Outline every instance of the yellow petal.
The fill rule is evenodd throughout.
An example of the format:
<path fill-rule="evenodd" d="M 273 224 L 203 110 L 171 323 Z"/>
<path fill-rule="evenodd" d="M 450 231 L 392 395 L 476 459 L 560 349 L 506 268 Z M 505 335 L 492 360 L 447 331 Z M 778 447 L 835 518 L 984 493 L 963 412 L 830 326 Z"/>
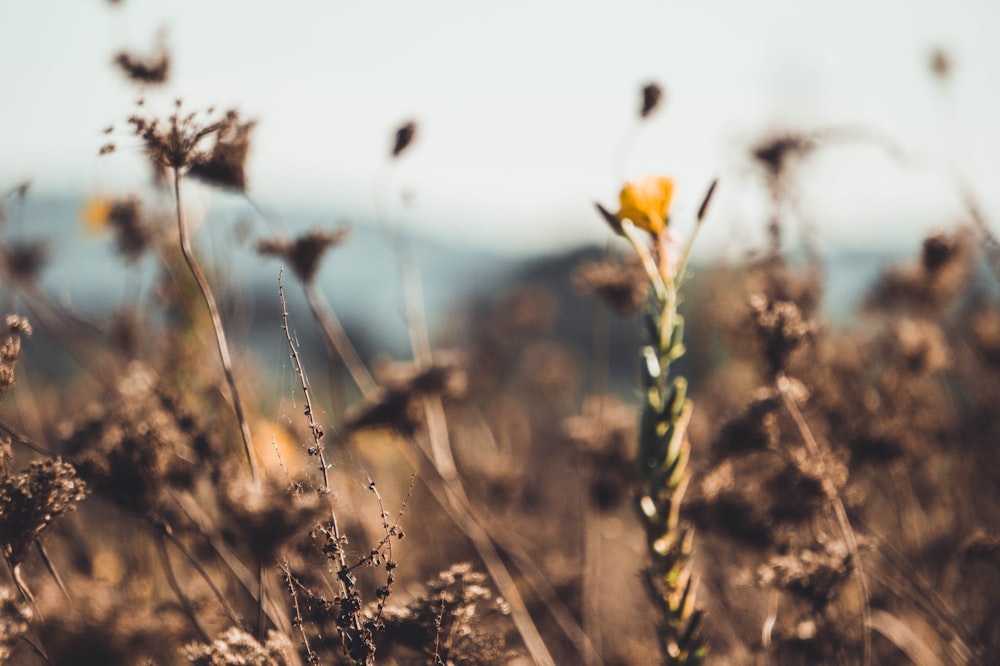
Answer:
<path fill-rule="evenodd" d="M 674 183 L 673 178 L 662 176 L 647 176 L 636 182 L 625 184 L 620 194 L 620 210 L 617 215 L 618 220 L 628 219 L 637 226 L 655 235 L 661 233 L 666 226 L 673 195 Z"/>
<path fill-rule="evenodd" d="M 99 232 L 104 229 L 108 222 L 113 202 L 110 198 L 102 196 L 96 196 L 86 201 L 81 212 L 81 221 L 88 232 L 95 233 Z"/>

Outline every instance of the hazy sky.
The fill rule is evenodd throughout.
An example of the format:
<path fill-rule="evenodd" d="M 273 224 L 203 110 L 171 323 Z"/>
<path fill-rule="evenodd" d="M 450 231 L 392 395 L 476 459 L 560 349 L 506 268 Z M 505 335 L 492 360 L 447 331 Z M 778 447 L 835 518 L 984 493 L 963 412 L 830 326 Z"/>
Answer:
<path fill-rule="evenodd" d="M 607 235 L 591 206 L 597 198 L 613 207 L 621 179 L 651 172 L 674 174 L 680 183 L 676 218 L 683 229 L 713 175 L 723 179 L 704 244 L 711 251 L 754 243 L 762 237 L 764 196 L 745 154 L 760 133 L 778 128 L 860 127 L 896 142 L 908 156 L 901 164 L 873 145 L 837 146 L 809 165 L 799 201 L 825 241 L 858 246 L 918 238 L 928 224 L 948 225 L 962 214 L 954 180 L 968 179 L 989 214 L 1000 220 L 1000 11 L 999 2 L 711 0 L 601 2 L 434 0 L 295 0 L 271 2 L 204 0 L 126 0 L 118 6 L 96 0 L 5 0 L 0 7 L 0 190 L 30 178 L 37 192 L 123 192 L 145 182 L 137 145 L 123 123 L 140 92 L 109 65 L 120 48 L 150 53 L 161 29 L 174 61 L 168 87 L 146 92 L 148 108 L 168 111 L 173 97 L 182 97 L 188 109 L 233 106 L 259 121 L 250 162 L 251 194 L 277 211 L 305 206 L 328 212 L 330 220 L 372 217 L 377 186 L 401 225 L 509 251 L 547 249 Z M 389 173 L 383 169 L 393 129 L 410 118 L 421 124 L 417 143 Z M 653 79 L 669 90 L 665 108 L 640 129 L 634 128 L 640 86 Z M 947 82 L 933 77 L 928 63 L 934 47 L 946 51 L 955 65 Z M 97 158 L 108 124 L 116 123 L 119 153 Z M 630 131 L 636 142 L 624 155 L 621 147 Z"/>

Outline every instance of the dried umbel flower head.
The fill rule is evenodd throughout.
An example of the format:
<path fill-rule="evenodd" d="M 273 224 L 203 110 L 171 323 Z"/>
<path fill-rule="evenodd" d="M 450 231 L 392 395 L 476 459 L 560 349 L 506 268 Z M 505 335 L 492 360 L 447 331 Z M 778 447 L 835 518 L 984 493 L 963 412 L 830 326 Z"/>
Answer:
<path fill-rule="evenodd" d="M 22 562 L 29 548 L 54 519 L 75 509 L 78 502 L 82 501 L 87 493 L 86 486 L 78 476 L 75 467 L 59 457 L 32 464 L 26 472 L 8 477 L 0 483 L 0 547 L 7 560 L 14 566 Z"/>
<path fill-rule="evenodd" d="M 288 262 L 295 273 L 304 285 L 310 285 L 313 281 L 318 270 L 322 257 L 329 248 L 344 243 L 350 231 L 345 228 L 334 230 L 314 229 L 293 240 L 281 238 L 271 238 L 260 241 L 257 247 L 258 254 L 279 257 Z"/>
<path fill-rule="evenodd" d="M 927 314 L 934 314 L 950 306 L 961 293 L 973 273 L 973 260 L 975 255 L 968 230 L 961 229 L 954 233 L 939 233 L 928 236 L 924 242 L 919 262 L 890 269 L 883 274 L 869 295 L 865 306 L 870 310 L 884 308 L 897 311 L 914 311 Z"/>
<path fill-rule="evenodd" d="M 383 385 L 375 399 L 349 414 L 344 424 L 344 432 L 351 432 L 370 427 L 392 428 L 406 435 L 413 435 L 422 423 L 423 415 L 422 399 L 435 395 L 454 399 L 465 394 L 467 387 L 467 377 L 459 358 L 442 353 L 428 366 L 414 366 L 407 364 L 394 364 L 383 371 Z"/>
<path fill-rule="evenodd" d="M 135 195 L 113 202 L 108 215 L 108 220 L 115 234 L 116 246 L 120 254 L 128 261 L 133 262 L 140 258 L 147 248 L 151 237 L 151 229 L 142 214 L 141 202 Z"/>
<path fill-rule="evenodd" d="M 853 566 L 847 545 L 841 541 L 835 541 L 827 544 L 823 551 L 804 549 L 792 554 L 776 556 L 759 572 L 759 579 L 762 585 L 780 587 L 808 600 L 817 608 L 823 608 L 831 601 L 840 585 L 847 580 L 853 570 Z"/>
<path fill-rule="evenodd" d="M 198 666 L 291 666 L 299 662 L 289 656 L 295 653 L 291 641 L 285 636 L 272 630 L 268 632 L 267 642 L 262 645 L 251 635 L 236 627 L 230 627 L 209 644 L 193 643 L 186 646 L 183 650 L 184 656 L 189 662 Z"/>
<path fill-rule="evenodd" d="M 642 100 L 640 110 L 640 117 L 644 119 L 647 118 L 659 108 L 664 95 L 662 87 L 655 82 L 651 82 L 642 87 Z"/>
<path fill-rule="evenodd" d="M 232 542 L 245 545 L 252 553 L 256 561 L 267 563 L 275 561 L 278 552 L 295 537 L 314 527 L 323 511 L 317 494 L 290 494 L 287 488 L 278 488 L 269 484 L 256 483 L 237 473 L 230 473 L 221 495 L 221 504 L 231 519 L 224 523 L 223 532 Z"/>
<path fill-rule="evenodd" d="M 599 262 L 587 262 L 580 266 L 574 277 L 574 282 L 579 291 L 596 295 L 609 307 L 623 317 L 631 317 L 641 310 L 647 302 L 650 285 L 648 279 L 639 262 L 634 260 L 624 262 L 612 259 Z"/>
<path fill-rule="evenodd" d="M 13 282 L 28 282 L 37 278 L 48 259 L 48 246 L 42 241 L 24 241 L 16 243 L 11 243 L 0 248 L 0 257 L 2 257 L 4 272 Z"/>
<path fill-rule="evenodd" d="M 64 443 L 73 456 L 82 476 L 95 491 L 128 511 L 142 515 L 155 514 L 164 508 L 166 495 L 173 490 L 192 487 L 197 477 L 217 471 L 221 453 L 207 431 L 194 416 L 183 408 L 178 399 L 159 385 L 154 373 L 142 364 L 136 362 L 130 365 L 114 390 L 92 405 L 71 425 Z"/>
<path fill-rule="evenodd" d="M 930 374 L 947 368 L 951 361 L 951 354 L 943 332 L 939 326 L 931 321 L 904 319 L 897 322 L 893 331 L 894 335 L 893 342 L 905 360 L 907 368 L 913 372 Z"/>
<path fill-rule="evenodd" d="M 948 52 L 941 48 L 935 48 L 930 52 L 929 62 L 930 70 L 937 79 L 943 82 L 948 80 L 953 70 L 953 62 L 952 58 Z"/>
<path fill-rule="evenodd" d="M 762 139 L 751 148 L 751 155 L 773 181 L 781 180 L 794 160 L 802 158 L 806 156 L 818 147 L 817 139 L 804 134 L 788 132 L 781 132 Z"/>
<path fill-rule="evenodd" d="M 127 262 L 132 263 L 139 259 L 148 247 L 152 236 L 152 228 L 144 218 L 140 199 L 134 195 L 114 200 L 100 195 L 87 202 L 82 211 L 82 220 L 88 229 L 96 232 L 110 226 L 114 234 L 117 250 Z"/>
<path fill-rule="evenodd" d="M 806 318 L 797 304 L 791 301 L 770 300 L 762 294 L 751 294 L 750 301 L 751 317 L 758 336 L 764 347 L 764 357 L 768 364 L 770 373 L 774 375 L 786 369 L 790 358 L 793 353 L 811 340 L 816 329 L 815 322 Z"/>
<path fill-rule="evenodd" d="M 779 535 L 787 530 L 796 530 L 814 518 L 823 507 L 826 499 L 822 481 L 805 465 L 789 465 L 770 451 L 751 451 L 730 456 L 702 474 L 686 500 L 686 506 L 699 528 L 716 531 L 736 540 L 760 546 L 780 542 Z"/>
<path fill-rule="evenodd" d="M 450 664 L 493 664 L 504 663 L 512 656 L 507 649 L 503 631 L 489 625 L 490 621 L 509 615 L 509 608 L 501 599 L 495 598 L 492 591 L 486 585 L 486 576 L 472 570 L 468 563 L 454 564 L 427 584 L 427 591 L 403 608 L 388 608 L 384 615 L 386 640 L 411 649 L 435 660 L 429 663 Z"/>
<path fill-rule="evenodd" d="M 244 164 L 249 148 L 249 134 L 254 125 L 253 121 L 241 123 L 239 113 L 230 109 L 220 118 L 213 118 L 213 112 L 180 114 L 181 101 L 177 100 L 175 111 L 164 121 L 134 113 L 128 120 L 135 134 L 142 139 L 148 156 L 155 167 L 179 170 L 193 169 L 197 164 L 196 175 L 210 183 L 241 190 L 245 188 Z M 203 148 L 203 142 L 211 137 L 215 137 L 215 143 L 211 149 Z"/>
<path fill-rule="evenodd" d="M 780 396 L 775 389 L 762 389 L 740 413 L 723 424 L 712 447 L 714 455 L 720 458 L 748 451 L 767 449 L 777 444 L 780 433 L 777 424 L 777 413 L 781 406 Z"/>
<path fill-rule="evenodd" d="M 18 315 L 8 314 L 5 319 L 6 330 L 0 339 L 0 400 L 4 397 L 9 389 L 16 382 L 15 367 L 21 353 L 21 336 L 29 336 L 33 333 L 31 326 L 27 319 Z"/>
<path fill-rule="evenodd" d="M 251 121 L 240 123 L 235 110 L 227 113 L 225 122 L 215 134 L 215 142 L 208 153 L 199 155 L 192 163 L 189 172 L 191 176 L 209 184 L 225 189 L 245 191 L 247 186 L 246 171 L 246 163 L 250 147 L 250 134 L 256 125 L 256 121 Z"/>
<path fill-rule="evenodd" d="M 128 79 L 139 84 L 152 85 L 164 84 L 168 79 L 170 68 L 170 57 L 166 50 L 161 46 L 156 53 L 150 56 L 140 56 L 124 50 L 115 55 L 113 62 L 124 74 Z"/>
<path fill-rule="evenodd" d="M 391 152 L 393 158 L 398 157 L 409 148 L 416 136 L 418 127 L 415 121 L 408 121 L 398 128 L 395 133 L 393 146 Z"/>

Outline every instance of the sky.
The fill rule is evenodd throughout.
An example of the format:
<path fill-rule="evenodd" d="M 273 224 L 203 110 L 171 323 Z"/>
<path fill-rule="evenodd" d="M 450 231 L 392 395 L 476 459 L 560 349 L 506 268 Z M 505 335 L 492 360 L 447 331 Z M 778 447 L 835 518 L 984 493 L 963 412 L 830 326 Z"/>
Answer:
<path fill-rule="evenodd" d="M 832 146 L 805 165 L 796 199 L 823 246 L 855 248 L 917 243 L 925 231 L 962 220 L 961 183 L 975 194 L 990 221 L 1000 216 L 1000 39 L 1000 4 L 989 0 L 942 3 L 925 0 L 823 3 L 779 0 L 533 1 L 417 0 L 157 1 L 7 0 L 0 7 L 0 191 L 29 179 L 35 193 L 122 194 L 147 184 L 139 148 L 124 122 L 141 93 L 149 111 L 167 113 L 178 96 L 187 109 L 233 108 L 258 121 L 249 162 L 250 195 L 264 207 L 276 211 L 310 209 L 322 220 L 370 220 L 378 214 L 417 232 L 508 253 L 539 253 L 606 238 L 608 231 L 593 210 L 595 200 L 613 209 L 622 182 L 649 173 L 673 175 L 678 183 L 674 219 L 683 233 L 713 177 L 722 180 L 699 246 L 707 253 L 742 252 L 762 243 L 768 203 L 761 179 L 748 158 L 749 147 L 769 132 L 849 128 L 898 147 L 899 155 L 867 140 Z M 160 34 L 172 55 L 171 79 L 165 88 L 140 91 L 109 64 L 120 49 L 150 54 Z M 636 123 L 640 87 L 652 80 L 666 88 L 666 105 L 646 122 Z M 420 125 L 415 146 L 390 166 L 387 156 L 395 127 L 411 119 Z M 934 48 L 945 52 L 954 65 L 947 80 L 933 76 L 929 63 Z M 111 123 L 118 152 L 97 157 Z"/>

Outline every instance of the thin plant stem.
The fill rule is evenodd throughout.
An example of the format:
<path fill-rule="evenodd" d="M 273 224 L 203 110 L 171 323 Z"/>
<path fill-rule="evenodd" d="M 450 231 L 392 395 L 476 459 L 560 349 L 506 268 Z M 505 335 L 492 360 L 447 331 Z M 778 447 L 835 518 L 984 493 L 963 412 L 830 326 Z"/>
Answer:
<path fill-rule="evenodd" d="M 202 626 L 192 605 L 190 600 L 183 591 L 177 579 L 167 550 L 165 537 L 161 534 L 157 538 L 158 551 L 168 583 L 180 603 L 181 607 L 193 626 L 204 642 L 211 643 L 211 639 L 209 635 Z"/>
<path fill-rule="evenodd" d="M 173 498 L 178 507 L 191 522 L 199 535 L 203 537 L 225 567 L 230 571 L 250 597 L 256 601 L 259 597 L 259 592 L 255 575 L 236 556 L 217 532 L 209 527 L 211 521 L 205 514 L 203 508 L 189 495 L 185 497 L 174 494 Z M 269 602 L 270 609 L 265 609 L 269 620 L 283 631 L 287 631 L 287 627 L 273 602 Z"/>
<path fill-rule="evenodd" d="M 424 399 L 424 407 L 431 453 L 430 462 L 442 480 L 447 501 L 457 516 L 466 515 L 467 519 L 462 522 L 463 530 L 484 563 L 492 579 L 510 605 L 512 618 L 533 660 L 540 665 L 555 664 L 525 604 L 509 571 L 499 555 L 492 539 L 474 512 L 455 465 L 447 429 L 446 417 L 440 397 Z M 405 308 L 409 334 L 415 363 L 430 363 L 432 354 L 423 311 L 422 293 L 418 269 L 407 251 L 396 244 L 404 283 Z"/>
<path fill-rule="evenodd" d="M 189 550 L 183 542 L 174 535 L 172 529 L 166 524 L 153 522 L 155 526 L 164 537 L 180 551 L 206 583 L 223 608 L 230 620 L 235 626 L 242 627 L 243 623 L 239 616 L 229 603 L 225 596 L 194 554 Z"/>
<path fill-rule="evenodd" d="M 335 314 L 319 290 L 313 284 L 303 285 L 307 302 L 313 317 L 319 325 L 321 331 L 327 343 L 337 354 L 344 364 L 363 397 L 367 399 L 374 397 L 378 389 L 377 384 L 361 359 Z"/>
<path fill-rule="evenodd" d="M 311 647 L 309 641 L 302 616 L 298 597 L 292 577 L 289 564 L 286 558 L 282 563 L 280 567 L 284 576 L 289 593 L 292 601 L 294 614 L 292 624 L 297 628 L 306 654 L 307 663 L 318 663 L 318 657 Z"/>
<path fill-rule="evenodd" d="M 20 564 L 14 564 L 7 559 L 8 567 L 12 578 L 15 585 L 21 595 L 30 606 L 40 622 L 45 622 L 37 606 L 35 598 L 32 592 L 23 579 L 20 568 Z"/>
<path fill-rule="evenodd" d="M 13 442 L 26 447 L 36 453 L 51 458 L 57 455 L 44 446 L 35 442 L 20 434 L 9 426 L 0 421 L 0 431 L 4 432 Z"/>
<path fill-rule="evenodd" d="M 495 518 L 485 506 L 472 507 L 471 503 L 466 506 L 467 511 L 481 521 L 496 547 L 511 559 L 523 578 L 527 587 L 533 592 L 549 612 L 559 628 L 587 662 L 600 663 L 601 659 L 588 633 L 582 628 L 553 587 L 545 573 L 540 569 L 535 561 L 522 547 L 519 537 L 511 533 L 503 523 Z M 440 476 L 431 478 L 440 480 Z"/>
<path fill-rule="evenodd" d="M 868 584 L 861 561 L 855 533 L 850 523 L 845 507 L 822 462 L 825 458 L 807 422 L 790 394 L 790 382 L 782 372 L 776 379 L 776 386 L 782 399 L 783 404 L 794 422 L 800 437 L 814 459 L 821 462 L 823 490 L 833 511 L 854 563 L 855 571 L 862 597 L 863 643 L 863 662 L 866 666 L 871 663 L 871 619 L 870 596 Z"/>
<path fill-rule="evenodd" d="M 180 191 L 180 171 L 174 168 L 174 189 L 180 248 L 185 261 L 198 286 L 210 314 L 226 381 L 231 392 L 234 411 L 240 427 L 246 456 L 254 483 L 258 482 L 259 478 L 254 457 L 250 429 L 236 383 L 231 356 L 218 307 L 212 290 L 194 254 L 188 229 L 183 216 Z"/>
<path fill-rule="evenodd" d="M 330 496 L 332 492 L 329 476 L 329 469 L 322 440 L 324 433 L 316 421 L 311 399 L 310 387 L 305 375 L 297 349 L 292 338 L 288 321 L 287 303 L 285 298 L 282 271 L 278 271 L 279 297 L 282 308 L 282 325 L 293 362 L 294 369 L 299 379 L 305 402 L 304 414 L 307 418 L 314 445 L 309 453 L 314 453 L 318 458 L 323 481 L 322 493 L 328 500 L 330 511 L 330 522 L 333 538 L 336 543 L 335 550 L 340 572 L 349 571 L 343 547 L 343 541 L 335 511 Z M 345 598 L 349 596 L 349 590 L 344 575 L 337 576 L 342 596 Z M 353 622 L 355 631 L 361 631 L 362 625 L 359 614 L 353 613 Z"/>
<path fill-rule="evenodd" d="M 37 655 L 47 664 L 51 664 L 51 661 L 47 655 L 38 644 L 25 636 L 18 637 L 29 646 L 33 652 Z"/>
<path fill-rule="evenodd" d="M 71 601 L 70 595 L 62 579 L 41 540 L 35 540 L 36 548 L 50 574 L 54 580 L 67 601 Z"/>
<path fill-rule="evenodd" d="M 258 579 L 257 583 L 258 597 L 257 638 L 263 644 L 266 634 L 266 615 L 265 611 L 266 591 L 266 565 L 261 561 L 258 566 Z"/>

